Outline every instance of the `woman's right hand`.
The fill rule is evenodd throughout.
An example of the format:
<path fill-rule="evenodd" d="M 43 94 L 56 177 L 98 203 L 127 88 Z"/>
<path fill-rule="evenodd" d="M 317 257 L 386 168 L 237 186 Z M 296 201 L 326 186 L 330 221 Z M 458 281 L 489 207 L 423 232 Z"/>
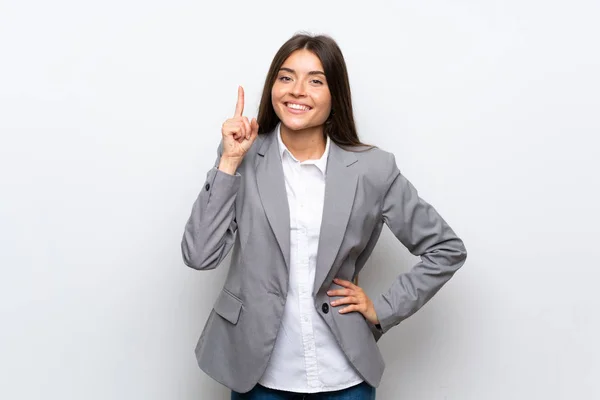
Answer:
<path fill-rule="evenodd" d="M 238 88 L 238 97 L 234 117 L 225 121 L 222 126 L 223 151 L 221 157 L 219 169 L 228 173 L 233 174 L 258 136 L 258 123 L 254 117 L 250 122 L 247 117 L 242 116 L 244 105 L 244 90 L 240 85 Z"/>

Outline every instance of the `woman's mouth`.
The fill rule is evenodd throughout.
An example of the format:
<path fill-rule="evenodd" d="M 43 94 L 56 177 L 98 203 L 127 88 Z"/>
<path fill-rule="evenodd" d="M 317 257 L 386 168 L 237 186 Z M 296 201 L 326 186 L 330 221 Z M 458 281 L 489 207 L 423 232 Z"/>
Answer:
<path fill-rule="evenodd" d="M 289 102 L 285 103 L 284 103 L 288 111 L 295 114 L 301 114 L 310 111 L 312 108 L 306 105 L 296 103 Z"/>

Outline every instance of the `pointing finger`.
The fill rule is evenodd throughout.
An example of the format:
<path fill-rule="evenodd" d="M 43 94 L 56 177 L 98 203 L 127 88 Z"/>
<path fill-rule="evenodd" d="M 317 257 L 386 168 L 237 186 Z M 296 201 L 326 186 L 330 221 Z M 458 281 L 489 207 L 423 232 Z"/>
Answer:
<path fill-rule="evenodd" d="M 241 85 L 238 88 L 238 97 L 234 117 L 241 117 L 243 112 L 244 106 L 244 91 Z"/>

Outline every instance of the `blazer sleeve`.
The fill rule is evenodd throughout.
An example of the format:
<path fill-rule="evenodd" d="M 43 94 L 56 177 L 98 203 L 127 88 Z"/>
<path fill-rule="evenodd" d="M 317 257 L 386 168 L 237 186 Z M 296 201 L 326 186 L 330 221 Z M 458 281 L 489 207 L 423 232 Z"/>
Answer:
<path fill-rule="evenodd" d="M 417 190 L 399 171 L 394 156 L 390 155 L 391 172 L 386 182 L 384 196 L 382 202 L 382 216 L 386 224 L 403 245 L 414 255 L 420 256 L 420 260 L 409 272 L 399 275 L 395 280 L 388 291 L 374 299 L 374 307 L 380 323 L 379 331 L 383 333 L 410 316 L 428 302 L 465 262 L 467 253 L 463 242 L 434 208 L 419 196 Z"/>
<path fill-rule="evenodd" d="M 237 228 L 237 224 L 235 216 L 235 201 L 241 182 L 241 176 L 237 171 L 235 175 L 230 175 L 219 170 L 218 167 L 222 153 L 222 141 L 217 150 L 218 155 L 214 167 L 208 171 L 205 181 L 198 196 L 193 205 L 191 214 L 186 224 L 181 244 L 181 249 L 184 263 L 189 267 L 200 270 L 208 270 L 216 268 L 226 256 L 233 245 Z"/>

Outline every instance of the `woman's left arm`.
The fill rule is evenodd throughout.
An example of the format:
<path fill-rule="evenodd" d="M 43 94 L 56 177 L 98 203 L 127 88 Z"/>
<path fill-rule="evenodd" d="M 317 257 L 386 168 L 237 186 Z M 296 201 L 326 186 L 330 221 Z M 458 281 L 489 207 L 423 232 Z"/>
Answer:
<path fill-rule="evenodd" d="M 465 262 L 467 254 L 463 241 L 459 238 L 436 210 L 419 196 L 417 190 L 400 172 L 396 164 L 394 155 L 390 154 L 391 173 L 386 182 L 386 188 L 382 203 L 382 218 L 399 241 L 414 255 L 420 256 L 421 260 L 409 272 L 401 274 L 397 277 L 387 292 L 373 299 L 373 306 L 380 324 L 379 330 L 383 333 L 410 316 L 428 302 Z"/>

